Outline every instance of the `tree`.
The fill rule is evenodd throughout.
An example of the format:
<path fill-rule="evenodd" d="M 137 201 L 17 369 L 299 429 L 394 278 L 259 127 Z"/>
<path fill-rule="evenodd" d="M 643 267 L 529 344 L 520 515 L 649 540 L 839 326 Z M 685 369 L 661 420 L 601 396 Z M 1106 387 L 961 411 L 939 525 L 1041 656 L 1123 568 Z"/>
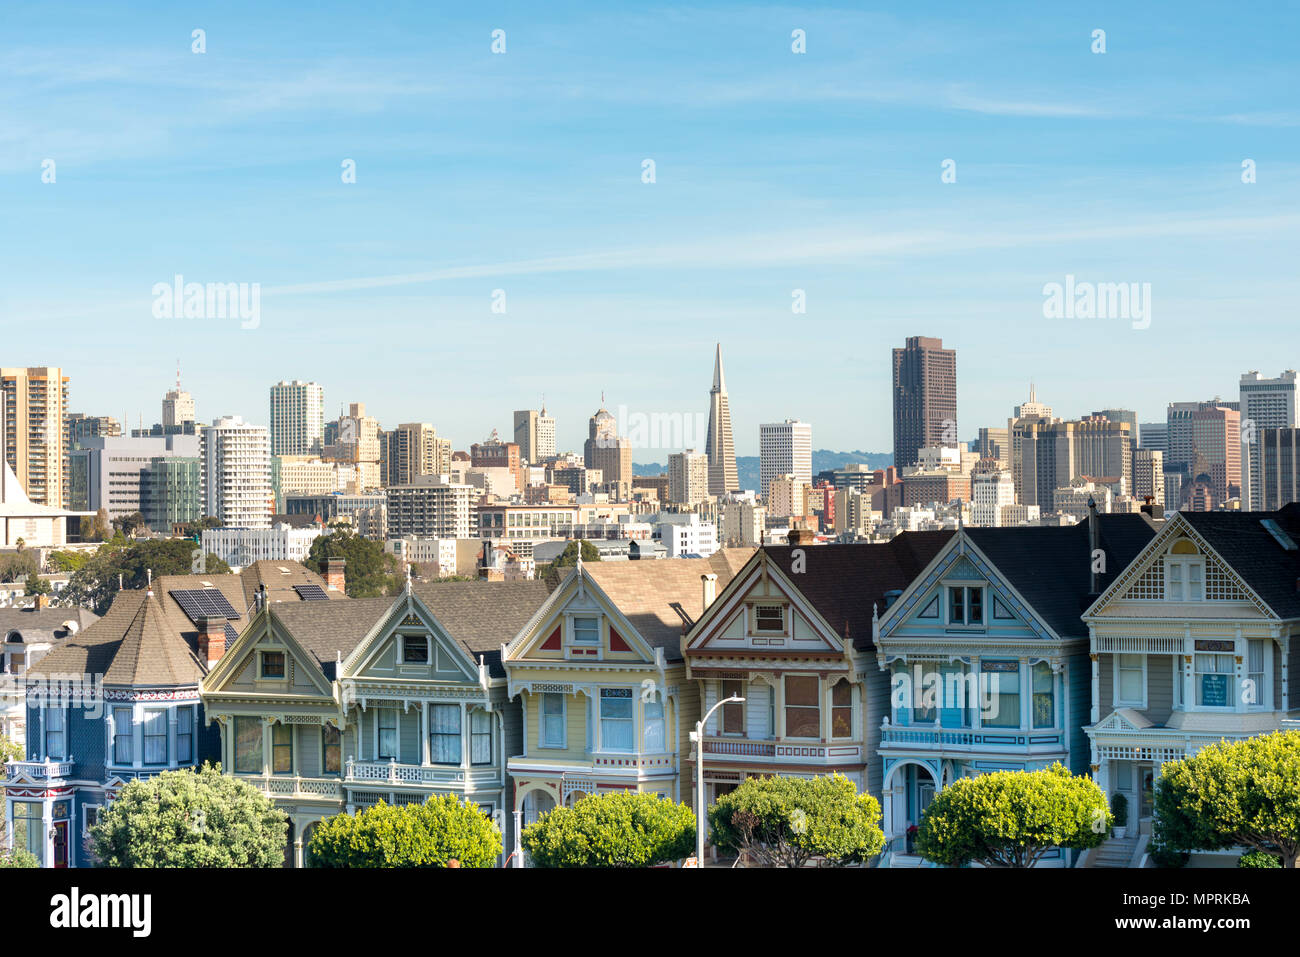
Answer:
<path fill-rule="evenodd" d="M 1300 731 L 1286 730 L 1234 742 L 1219 741 L 1186 758 L 1164 764 L 1156 787 L 1154 840 L 1175 850 L 1221 850 L 1240 845 L 1278 857 L 1283 867 L 1295 868 L 1300 857 Z"/>
<path fill-rule="evenodd" d="M 1112 821 L 1104 793 L 1089 777 L 1072 775 L 1059 762 L 1046 770 L 998 772 L 956 780 L 936 795 L 922 817 L 917 836 L 917 852 L 938 864 L 961 866 L 974 862 L 993 867 L 1031 867 L 1052 847 L 1083 849 L 1098 846 L 1105 838 Z"/>
<path fill-rule="evenodd" d="M 90 557 L 88 553 L 80 551 L 60 551 L 52 551 L 47 558 L 47 562 L 55 571 L 64 572 L 74 572 L 81 568 Z"/>
<path fill-rule="evenodd" d="M 205 764 L 201 770 L 165 771 L 151 778 L 132 780 L 123 787 L 116 800 L 101 812 L 90 833 L 94 853 L 104 867 L 283 867 L 288 817 L 252 784 L 221 773 L 219 766 Z"/>
<path fill-rule="evenodd" d="M 34 573 L 27 577 L 25 591 L 25 595 L 29 596 L 40 595 L 47 595 L 51 594 L 53 590 L 49 581 L 38 576 Z"/>
<path fill-rule="evenodd" d="M 351 598 L 379 597 L 396 594 L 402 589 L 405 579 L 399 570 L 397 559 L 392 554 L 385 552 L 381 543 L 364 538 L 348 530 L 339 529 L 327 535 L 318 536 L 312 543 L 305 565 L 323 576 L 325 559 L 332 557 L 345 558 L 345 592 Z"/>
<path fill-rule="evenodd" d="M 0 554 L 0 582 L 9 582 L 24 581 L 32 575 L 39 572 L 37 554 L 31 551 L 13 552 Z"/>
<path fill-rule="evenodd" d="M 191 574 L 194 570 L 195 547 L 192 541 L 184 539 L 152 539 L 135 542 L 121 548 L 110 545 L 101 546 L 71 577 L 60 598 L 64 603 L 89 607 L 101 616 L 108 609 L 117 592 L 119 575 L 126 589 L 146 588 L 151 571 L 154 578 L 162 575 Z M 202 569 L 206 575 L 230 574 L 229 564 L 210 553 L 203 556 Z"/>
<path fill-rule="evenodd" d="M 712 841 L 718 849 L 743 853 L 763 867 L 800 867 L 812 859 L 820 859 L 829 865 L 840 866 L 862 862 L 878 854 L 884 845 L 879 801 L 867 794 L 859 794 L 853 782 L 842 775 L 836 774 L 807 779 L 780 776 L 748 778 L 733 791 L 722 796 L 709 810 Z"/>
<path fill-rule="evenodd" d="M 601 556 L 599 551 L 595 545 L 582 539 L 569 542 L 558 556 L 551 562 L 538 567 L 534 573 L 537 578 L 542 579 L 565 568 L 576 566 L 579 553 L 583 563 L 601 561 Z"/>
<path fill-rule="evenodd" d="M 10 761 L 17 761 L 22 760 L 24 753 L 24 749 L 22 745 L 0 733 L 0 765 Z M 0 794 L 4 793 L 0 788 Z"/>
<path fill-rule="evenodd" d="M 308 848 L 307 863 L 313 867 L 338 868 L 378 867 L 397 868 L 435 868 L 453 866 L 480 868 L 493 867 L 502 850 L 501 830 L 478 807 L 451 794 L 430 797 L 425 803 L 394 806 L 381 802 L 354 815 L 339 814 L 320 822 L 314 828 Z"/>
<path fill-rule="evenodd" d="M 125 537 L 130 538 L 137 529 L 141 529 L 146 527 L 146 518 L 141 512 L 137 511 L 132 513 L 112 520 L 112 524 L 114 528 L 122 533 Z"/>
<path fill-rule="evenodd" d="M 613 792 L 581 798 L 570 807 L 557 807 L 523 830 L 522 841 L 536 867 L 645 867 L 675 860 L 690 855 L 696 838 L 695 817 L 689 807 L 654 794 Z"/>

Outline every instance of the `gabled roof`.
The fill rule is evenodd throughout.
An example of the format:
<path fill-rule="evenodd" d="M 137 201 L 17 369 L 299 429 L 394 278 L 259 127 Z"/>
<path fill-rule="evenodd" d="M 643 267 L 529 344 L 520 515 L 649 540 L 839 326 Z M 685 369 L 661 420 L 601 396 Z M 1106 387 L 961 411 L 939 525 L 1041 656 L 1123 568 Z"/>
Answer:
<path fill-rule="evenodd" d="M 28 676 L 66 674 L 102 674 L 104 685 L 115 687 L 168 687 L 197 685 L 206 670 L 188 643 L 170 627 L 162 606 L 155 594 L 137 590 L 119 592 L 106 614 L 82 632 L 59 641 L 51 651 L 28 670 Z"/>
<path fill-rule="evenodd" d="M 314 660 L 323 675 L 330 680 L 336 679 L 335 666 L 340 657 L 346 659 L 379 620 L 391 610 L 397 599 L 384 597 L 339 601 L 302 601 L 268 604 L 270 614 Z"/>
<path fill-rule="evenodd" d="M 1098 514 L 1099 546 L 1105 554 L 1105 572 L 1099 576 L 1098 592 L 1092 593 L 1089 518 L 1072 526 L 1021 526 L 1001 528 L 964 528 L 964 534 L 995 567 L 1000 575 L 1026 600 L 1037 615 L 1061 638 L 1087 636 L 1087 628 L 1080 617 L 1090 604 L 1137 556 L 1155 535 L 1155 528 L 1144 514 Z"/>
<path fill-rule="evenodd" d="M 74 632 L 83 630 L 100 618 L 92 612 L 82 607 L 48 607 L 41 609 L 30 606 L 21 608 L 13 607 L 0 608 L 0 642 L 6 641 L 9 635 L 16 632 L 22 642 L 29 645 L 35 643 L 51 643 L 67 636 L 69 632 L 66 625 L 69 621 L 75 624 Z"/>
<path fill-rule="evenodd" d="M 950 530 L 902 533 L 885 543 L 837 544 L 810 546 L 767 546 L 763 548 L 838 635 L 848 637 L 857 651 L 873 649 L 873 610 L 884 614 L 887 593 L 904 590 L 930 563 L 955 534 Z M 802 572 L 792 573 L 795 549 L 802 551 Z"/>
<path fill-rule="evenodd" d="M 511 581 L 433 582 L 415 584 L 412 590 L 452 638 L 460 643 L 476 663 L 482 656 L 492 677 L 504 677 L 500 658 L 501 646 L 511 640 L 530 620 L 550 595 L 551 589 L 547 582 L 540 580 Z M 583 567 L 589 568 L 601 563 L 591 563 Z"/>
<path fill-rule="evenodd" d="M 1300 546 L 1300 503 L 1292 503 L 1275 512 L 1182 512 L 1178 515 L 1224 560 L 1269 607 L 1281 619 L 1300 618 L 1300 590 L 1296 587 L 1300 577 L 1300 549 L 1292 551 L 1285 548 L 1262 522 L 1270 520 Z"/>
<path fill-rule="evenodd" d="M 726 548 L 705 559 L 659 559 L 651 561 L 583 563 L 583 569 L 636 629 L 639 635 L 652 647 L 662 647 L 666 661 L 681 661 L 682 620 L 670 605 L 677 602 L 694 621 L 703 614 L 703 588 L 700 576 L 711 573 L 718 575 L 716 587 L 719 594 L 755 553 L 754 548 Z"/>

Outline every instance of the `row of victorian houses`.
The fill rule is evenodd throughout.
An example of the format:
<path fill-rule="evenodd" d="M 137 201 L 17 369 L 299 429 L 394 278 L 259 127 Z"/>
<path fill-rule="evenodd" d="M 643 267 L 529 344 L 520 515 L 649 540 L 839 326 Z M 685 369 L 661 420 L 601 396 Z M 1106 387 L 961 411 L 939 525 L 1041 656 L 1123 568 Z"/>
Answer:
<path fill-rule="evenodd" d="M 104 618 L 60 639 L 26 672 L 27 760 L 9 763 L 4 781 L 6 834 L 51 867 L 87 864 L 85 830 L 129 779 L 212 760 L 269 794 L 290 818 L 287 863 L 301 865 L 313 825 L 332 814 L 453 792 L 498 820 L 510 851 L 520 824 L 585 795 L 631 789 L 690 802 L 699 786 L 711 802 L 749 776 L 842 773 L 881 801 L 888 846 L 882 864 L 910 865 L 905 836 L 937 792 L 959 777 L 1061 764 L 1128 798 L 1132 837 L 1119 847 L 1120 862 L 1138 862 L 1150 833 L 1153 785 L 1161 766 L 1213 742 L 1265 733 L 1300 715 L 1300 691 L 1288 681 L 1300 641 L 1300 505 L 1269 513 L 1180 513 L 1158 524 L 1141 515 L 1096 515 L 1070 528 L 978 528 L 901 534 L 889 543 L 722 550 L 708 559 L 581 563 L 545 581 L 409 583 L 396 598 L 346 599 L 340 560 L 331 560 L 323 578 L 298 565 L 258 562 L 236 576 L 163 576 L 146 591 L 121 592 Z M 82 674 L 103 685 L 90 703 L 54 693 Z M 693 730 L 701 715 L 733 696 L 711 714 L 702 736 L 703 782 L 696 782 Z M 1080 863 L 1061 850 L 1048 866 Z"/>

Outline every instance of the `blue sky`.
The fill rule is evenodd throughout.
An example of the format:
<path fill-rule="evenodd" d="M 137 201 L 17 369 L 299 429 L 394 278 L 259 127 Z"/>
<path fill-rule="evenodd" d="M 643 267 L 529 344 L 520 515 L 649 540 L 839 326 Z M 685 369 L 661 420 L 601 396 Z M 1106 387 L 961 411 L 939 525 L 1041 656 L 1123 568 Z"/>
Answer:
<path fill-rule="evenodd" d="M 815 448 L 890 450 L 890 349 L 909 335 L 938 335 L 958 350 L 960 434 L 1002 423 L 1035 379 L 1040 399 L 1067 416 L 1120 405 L 1157 420 L 1168 401 L 1234 396 L 1240 372 L 1294 367 L 1300 198 L 1299 10 L 1283 4 L 925 4 L 878 9 L 744 5 L 480 4 L 221 4 L 10 4 L 0 45 L 0 200 L 5 228 L 0 306 L 0 365 L 62 365 L 72 377 L 73 410 L 155 421 L 178 359 L 202 420 L 234 412 L 265 423 L 268 386 L 284 377 L 320 381 L 329 411 L 359 400 L 387 426 L 423 419 L 465 448 L 545 396 L 564 447 L 579 447 L 602 390 L 612 411 L 705 412 L 714 341 L 722 341 L 739 453 L 756 453 L 758 423 L 796 416 L 813 423 Z M 1044 319 L 1044 283 L 1079 281 L 1151 283 L 1151 327 L 1136 330 L 1124 319 Z M 179 273 L 188 281 L 261 283 L 261 321 L 154 318 L 151 288 Z M 193 29 L 206 30 L 206 54 L 191 53 Z M 1106 54 L 1091 53 L 1093 29 L 1106 30 Z M 1257 183 L 1241 183 L 1242 160 L 1257 163 Z M 792 290 L 805 290 L 807 313 L 791 313 Z M 807 53 L 791 53 L 793 29 L 805 30 Z M 56 161 L 56 183 L 41 183 L 42 160 Z M 341 182 L 343 160 L 356 161 L 357 183 Z M 941 183 L 943 160 L 956 161 L 957 182 Z M 506 314 L 491 312 L 494 289 L 506 291 Z M 491 53 L 494 29 L 505 30 L 506 54 Z M 655 160 L 656 183 L 640 181 L 645 158 Z"/>

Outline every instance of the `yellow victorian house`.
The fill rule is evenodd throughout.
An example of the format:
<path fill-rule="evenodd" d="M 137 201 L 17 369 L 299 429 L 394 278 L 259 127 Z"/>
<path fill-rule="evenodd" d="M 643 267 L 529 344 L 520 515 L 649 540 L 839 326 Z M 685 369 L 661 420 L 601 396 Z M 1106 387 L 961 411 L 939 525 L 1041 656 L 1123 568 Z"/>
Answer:
<path fill-rule="evenodd" d="M 706 559 L 672 559 L 577 564 L 527 624 L 501 650 L 509 697 L 522 701 L 523 749 L 508 760 L 507 769 L 514 786 L 514 807 L 526 825 L 557 805 L 569 805 L 585 795 L 622 790 L 657 793 L 677 801 L 690 799 L 689 774 L 683 782 L 682 765 L 689 752 L 689 735 L 699 714 L 699 693 L 687 678 L 679 644 L 684 628 L 703 612 L 706 588 L 724 587 L 752 554 L 753 549 L 725 549 Z"/>

